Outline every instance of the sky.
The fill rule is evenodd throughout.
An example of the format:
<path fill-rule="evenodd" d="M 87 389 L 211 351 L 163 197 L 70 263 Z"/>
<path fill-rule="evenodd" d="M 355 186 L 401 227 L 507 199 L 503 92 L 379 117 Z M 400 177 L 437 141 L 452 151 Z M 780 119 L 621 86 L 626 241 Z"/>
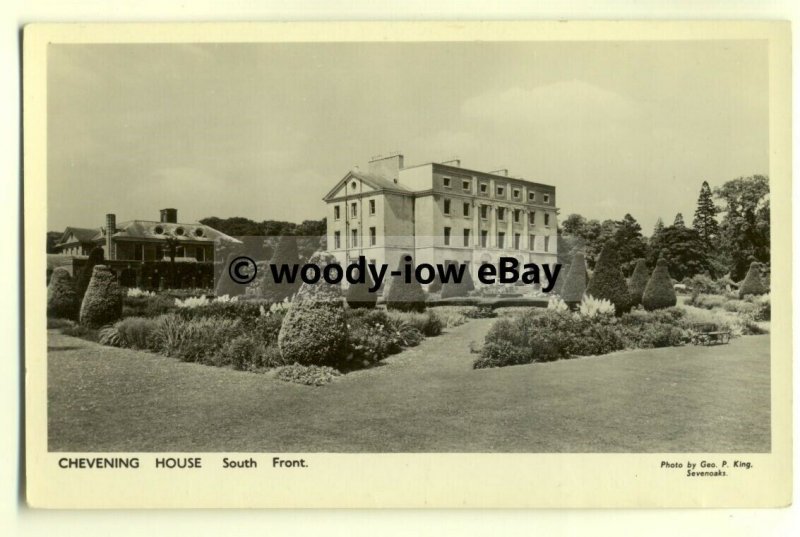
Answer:
<path fill-rule="evenodd" d="M 713 187 L 740 176 L 769 173 L 767 48 L 762 41 L 629 42 L 217 44 L 49 45 L 48 54 L 48 229 L 59 231 L 67 226 L 98 227 L 109 211 L 119 220 L 158 219 L 159 208 L 176 207 L 183 223 L 211 216 L 294 221 L 322 218 L 326 209 L 321 199 L 355 164 L 364 168 L 372 155 L 403 152 L 406 165 L 459 158 L 463 167 L 485 171 L 508 168 L 511 175 L 555 185 L 562 220 L 571 212 L 602 220 L 633 214 L 648 235 L 659 216 L 669 225 L 678 211 L 690 222 L 703 180 Z"/>

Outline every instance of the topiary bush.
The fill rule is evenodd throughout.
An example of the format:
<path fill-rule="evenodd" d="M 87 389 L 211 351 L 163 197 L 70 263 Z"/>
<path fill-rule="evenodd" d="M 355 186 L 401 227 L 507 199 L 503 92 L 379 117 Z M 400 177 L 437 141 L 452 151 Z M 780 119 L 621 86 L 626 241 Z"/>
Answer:
<path fill-rule="evenodd" d="M 343 302 L 339 285 L 332 285 L 321 280 L 316 284 L 302 284 L 283 321 L 278 337 L 278 345 L 284 360 L 288 363 L 296 362 L 303 365 L 339 365 L 347 356 L 347 327 Z M 308 263 L 318 265 L 322 271 L 327 264 L 336 263 L 331 255 L 318 253 L 313 255 Z"/>
<path fill-rule="evenodd" d="M 632 306 L 637 306 L 641 304 L 644 292 L 650 277 L 650 272 L 646 264 L 645 260 L 640 258 L 637 261 L 633 272 L 628 283 L 628 289 Z"/>
<path fill-rule="evenodd" d="M 585 259 L 583 253 L 579 252 L 575 256 L 568 272 L 562 289 L 561 296 L 564 301 L 569 304 L 576 304 L 581 301 L 586 290 L 587 278 Z"/>
<path fill-rule="evenodd" d="M 97 328 L 115 322 L 121 318 L 123 301 L 122 291 L 110 269 L 104 265 L 98 265 L 94 267 L 92 277 L 83 299 L 80 310 L 80 323 L 86 327 Z"/>
<path fill-rule="evenodd" d="M 81 303 L 92 278 L 94 267 L 104 263 L 104 250 L 100 247 L 94 247 L 91 251 L 85 264 L 77 277 L 76 285 L 75 286 L 77 298 L 77 304 Z"/>
<path fill-rule="evenodd" d="M 362 308 L 367 309 L 375 308 L 377 297 L 377 292 L 370 292 L 370 289 L 374 286 L 374 282 L 367 269 L 365 276 L 365 283 L 361 283 L 351 284 L 347 290 L 346 299 L 349 306 L 354 309 Z"/>
<path fill-rule="evenodd" d="M 674 307 L 677 303 L 677 299 L 669 273 L 667 261 L 661 257 L 658 261 L 645 289 L 642 298 L 642 304 L 646 310 L 650 311 L 660 309 Z"/>
<path fill-rule="evenodd" d="M 75 319 L 78 308 L 77 295 L 75 288 L 75 284 L 69 273 L 65 268 L 59 267 L 54 270 L 47 291 L 47 313 L 48 317 Z"/>
<path fill-rule="evenodd" d="M 443 299 L 457 297 L 463 297 L 468 296 L 469 292 L 475 289 L 474 283 L 470 273 L 469 267 L 465 267 L 464 275 L 460 283 L 456 283 L 452 280 L 443 284 L 441 288 L 441 298 Z"/>
<path fill-rule="evenodd" d="M 748 295 L 762 295 L 768 291 L 761 280 L 760 271 L 760 264 L 757 262 L 752 262 L 746 275 L 739 288 L 739 297 L 742 298 Z"/>
<path fill-rule="evenodd" d="M 570 270 L 571 266 L 570 264 L 564 264 L 559 274 L 559 276 L 556 280 L 555 284 L 550 292 L 551 296 L 561 296 L 567 276 Z"/>
<path fill-rule="evenodd" d="M 263 297 L 272 301 L 278 302 L 290 297 L 297 291 L 301 281 L 299 275 L 294 283 L 289 283 L 285 280 L 280 283 L 275 282 L 271 271 L 268 266 L 261 281 L 260 289 Z M 299 256 L 297 246 L 297 237 L 284 235 L 280 238 L 269 264 L 273 265 L 277 268 L 283 265 L 291 266 L 299 263 Z"/>
<path fill-rule="evenodd" d="M 393 277 L 390 281 L 385 296 L 385 303 L 387 308 L 391 310 L 408 311 L 416 311 L 421 312 L 425 310 L 426 295 L 421 285 L 412 277 L 410 282 L 406 283 L 402 277 Z M 408 264 L 414 263 L 408 256 L 402 256 L 398 269 L 399 271 L 403 272 L 406 257 L 408 257 Z"/>
<path fill-rule="evenodd" d="M 586 294 L 595 298 L 608 300 L 612 303 L 618 316 L 631 310 L 632 302 L 625 279 L 620 269 L 618 260 L 612 244 L 607 244 L 602 250 L 595 266 L 594 276 L 586 290 Z"/>

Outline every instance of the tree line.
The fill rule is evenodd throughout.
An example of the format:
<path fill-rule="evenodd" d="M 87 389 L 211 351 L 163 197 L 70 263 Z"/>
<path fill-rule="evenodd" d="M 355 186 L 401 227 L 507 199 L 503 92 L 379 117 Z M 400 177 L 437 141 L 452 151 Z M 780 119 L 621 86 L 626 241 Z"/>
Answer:
<path fill-rule="evenodd" d="M 644 259 L 651 268 L 659 258 L 664 258 L 668 265 L 670 274 L 679 281 L 698 274 L 707 274 L 715 279 L 726 276 L 737 282 L 744 278 L 751 263 L 755 261 L 768 267 L 770 259 L 770 223 L 769 180 L 767 176 L 754 175 L 731 180 L 712 190 L 707 181 L 702 182 L 691 226 L 687 225 L 681 213 L 676 214 L 671 225 L 666 226 L 660 217 L 650 236 L 644 236 L 640 225 L 631 214 L 627 214 L 620 220 L 590 220 L 578 214 L 570 214 L 559 227 L 559 262 L 569 265 L 576 252 L 582 252 L 590 269 L 594 269 L 603 248 L 609 244 L 614 250 L 624 276 L 631 276 L 638 259 Z"/>

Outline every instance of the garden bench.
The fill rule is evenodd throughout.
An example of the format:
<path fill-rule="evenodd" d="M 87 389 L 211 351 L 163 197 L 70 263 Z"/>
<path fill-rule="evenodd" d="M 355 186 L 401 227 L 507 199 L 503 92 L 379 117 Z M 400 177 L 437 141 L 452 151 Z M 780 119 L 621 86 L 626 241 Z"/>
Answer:
<path fill-rule="evenodd" d="M 716 324 L 710 323 L 700 323 L 692 326 L 691 342 L 695 345 L 727 344 L 730 339 L 730 331 L 720 329 Z"/>

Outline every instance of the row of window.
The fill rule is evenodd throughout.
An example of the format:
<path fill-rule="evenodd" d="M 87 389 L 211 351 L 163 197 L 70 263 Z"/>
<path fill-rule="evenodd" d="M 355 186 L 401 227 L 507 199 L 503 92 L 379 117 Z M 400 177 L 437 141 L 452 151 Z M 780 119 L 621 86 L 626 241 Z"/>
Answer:
<path fill-rule="evenodd" d="M 358 203 L 353 201 L 350 205 L 350 218 L 358 218 Z M 376 211 L 376 203 L 374 199 L 370 199 L 372 200 L 368 200 L 368 207 L 369 215 L 375 215 Z M 341 216 L 340 209 L 340 205 L 334 205 L 334 220 L 340 220 Z"/>
<path fill-rule="evenodd" d="M 452 246 L 452 231 L 450 227 L 444 227 L 444 246 Z M 471 229 L 463 229 L 463 247 L 471 247 Z M 498 231 L 497 236 L 496 247 L 501 249 L 506 247 L 505 242 L 506 233 Z M 350 248 L 358 247 L 358 229 L 351 229 Z M 488 247 L 488 230 L 481 230 L 480 235 L 480 247 L 484 248 Z M 369 227 L 369 246 L 376 246 L 376 227 Z M 513 237 L 513 249 L 521 250 L 521 234 L 515 233 Z M 334 249 L 341 249 L 341 232 L 337 231 L 333 235 L 334 241 Z M 532 251 L 535 250 L 536 235 L 529 235 L 528 249 Z M 544 236 L 544 252 L 549 252 L 550 236 Z"/>
<path fill-rule="evenodd" d="M 358 229 L 354 228 L 351 231 L 351 240 L 349 248 L 358 247 Z M 376 235 L 376 227 L 369 227 L 369 246 L 375 246 L 377 242 Z M 335 231 L 333 236 L 334 240 L 334 249 L 341 249 L 341 234 L 339 231 Z"/>
<path fill-rule="evenodd" d="M 503 185 L 497 185 L 495 189 L 495 193 L 497 197 L 506 198 L 506 187 Z M 462 189 L 467 192 L 471 192 L 472 187 L 472 183 L 470 179 L 461 179 Z M 489 183 L 482 181 L 479 185 L 479 193 L 483 195 L 488 195 L 489 191 Z M 512 199 L 517 200 L 522 200 L 522 190 L 519 188 L 511 188 Z M 453 180 L 449 177 L 442 178 L 444 188 L 453 188 Z M 528 192 L 528 202 L 536 202 L 536 192 L 531 192 Z M 549 203 L 550 199 L 550 195 L 546 193 L 542 194 L 542 203 Z"/>
<path fill-rule="evenodd" d="M 451 216 L 451 200 L 445 198 L 443 205 L 443 211 L 444 215 Z M 522 213 L 522 209 L 512 209 L 513 223 L 520 223 Z M 505 221 L 506 215 L 506 208 L 502 207 L 497 207 L 497 215 L 498 221 Z M 469 202 L 463 202 L 462 213 L 464 217 L 470 217 L 471 205 Z M 488 218 L 489 205 L 480 205 L 480 217 L 484 220 Z M 528 221 L 530 225 L 535 225 L 536 221 L 536 211 L 530 211 L 528 214 Z M 550 226 L 550 213 L 544 213 L 544 226 Z"/>

